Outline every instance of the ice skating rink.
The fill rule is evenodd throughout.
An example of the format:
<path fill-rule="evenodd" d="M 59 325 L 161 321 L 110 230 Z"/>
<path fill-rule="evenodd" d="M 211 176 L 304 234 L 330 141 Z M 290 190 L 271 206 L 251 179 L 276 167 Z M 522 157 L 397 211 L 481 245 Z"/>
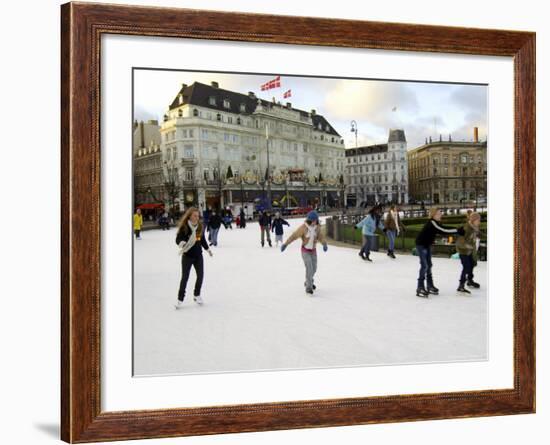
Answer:
<path fill-rule="evenodd" d="M 136 376 L 220 372 L 335 367 L 478 360 L 487 359 L 487 327 L 486 262 L 480 262 L 475 270 L 475 279 L 483 286 L 468 297 L 456 294 L 461 261 L 441 258 L 433 258 L 435 282 L 441 294 L 426 299 L 415 297 L 418 257 L 400 254 L 394 261 L 383 252 L 372 253 L 373 263 L 365 263 L 357 255 L 358 249 L 330 246 L 326 254 L 318 247 L 317 291 L 310 297 L 304 290 L 304 268 L 300 254 L 300 240 L 296 241 L 282 254 L 279 249 L 260 246 L 260 232 L 257 223 L 248 223 L 246 229 L 220 230 L 217 247 L 212 258 L 205 254 L 205 280 L 201 294 L 205 302 L 201 308 L 193 302 L 192 295 L 195 273 L 191 274 L 183 309 L 174 309 L 180 277 L 180 259 L 175 241 L 176 230 L 142 232 L 142 240 L 134 242 L 134 371 Z M 289 220 L 292 230 L 304 220 Z M 285 238 L 291 233 L 285 226 Z"/>

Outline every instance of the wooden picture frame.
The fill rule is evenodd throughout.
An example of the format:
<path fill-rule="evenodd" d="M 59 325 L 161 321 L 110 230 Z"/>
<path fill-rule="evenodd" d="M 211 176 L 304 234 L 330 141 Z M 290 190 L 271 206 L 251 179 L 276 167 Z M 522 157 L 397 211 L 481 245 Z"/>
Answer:
<path fill-rule="evenodd" d="M 301 17 L 219 12 L 187 9 L 156 8 L 84 3 L 68 3 L 61 6 L 61 111 L 61 173 L 61 439 L 71 443 L 315 427 L 528 413 L 535 410 L 535 33 L 525 32 L 460 28 Z M 323 400 L 122 412 L 102 412 L 100 401 L 100 161 L 100 39 L 103 34 L 180 37 L 215 40 L 241 41 L 503 56 L 513 57 L 515 77 L 515 117 L 514 267 L 514 389 Z"/>

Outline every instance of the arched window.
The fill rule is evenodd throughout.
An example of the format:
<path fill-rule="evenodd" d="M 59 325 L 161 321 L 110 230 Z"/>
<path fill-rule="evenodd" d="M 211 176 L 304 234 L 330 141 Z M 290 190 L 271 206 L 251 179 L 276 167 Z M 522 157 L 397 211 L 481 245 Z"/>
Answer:
<path fill-rule="evenodd" d="M 179 110 L 178 111 L 178 117 L 182 117 L 183 115 L 183 113 L 181 109 Z"/>
<path fill-rule="evenodd" d="M 193 109 L 193 115 L 194 117 L 198 117 L 199 115 L 199 111 L 197 109 Z"/>

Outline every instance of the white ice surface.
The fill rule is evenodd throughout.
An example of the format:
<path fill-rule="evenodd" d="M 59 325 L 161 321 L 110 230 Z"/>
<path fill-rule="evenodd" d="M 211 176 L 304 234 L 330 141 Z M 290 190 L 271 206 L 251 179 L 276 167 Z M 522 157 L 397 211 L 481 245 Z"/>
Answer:
<path fill-rule="evenodd" d="M 195 278 L 194 272 L 190 275 L 184 307 L 178 310 L 174 309 L 180 277 L 180 259 L 175 241 L 176 230 L 142 232 L 142 240 L 134 242 L 134 376 L 266 370 L 317 368 L 483 360 L 487 359 L 487 325 L 486 262 L 480 262 L 475 270 L 475 278 L 482 286 L 481 290 L 472 290 L 472 297 L 458 296 L 456 290 L 460 268 L 459 260 L 433 258 L 433 273 L 441 295 L 424 299 L 415 297 L 418 257 L 400 254 L 394 261 L 381 252 L 372 254 L 373 264 L 362 261 L 354 248 L 330 246 L 327 254 L 318 248 L 317 289 L 313 298 L 304 292 L 304 268 L 299 250 L 300 240 L 296 241 L 282 254 L 278 248 L 260 247 L 258 224 L 248 223 L 246 229 L 220 230 L 219 243 L 212 258 L 204 254 L 205 278 L 201 294 L 206 304 L 200 308 L 192 301 L 192 290 Z M 303 220 L 289 220 L 293 229 Z M 291 232 L 285 227 L 285 237 Z"/>

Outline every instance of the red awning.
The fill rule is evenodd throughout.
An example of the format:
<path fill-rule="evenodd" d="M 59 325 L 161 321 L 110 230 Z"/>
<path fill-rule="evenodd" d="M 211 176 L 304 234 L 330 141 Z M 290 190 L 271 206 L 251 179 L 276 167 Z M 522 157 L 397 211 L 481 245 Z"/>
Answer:
<path fill-rule="evenodd" d="M 162 203 L 145 203 L 140 205 L 136 208 L 143 210 L 147 210 L 158 209 L 164 208 L 164 204 Z"/>

